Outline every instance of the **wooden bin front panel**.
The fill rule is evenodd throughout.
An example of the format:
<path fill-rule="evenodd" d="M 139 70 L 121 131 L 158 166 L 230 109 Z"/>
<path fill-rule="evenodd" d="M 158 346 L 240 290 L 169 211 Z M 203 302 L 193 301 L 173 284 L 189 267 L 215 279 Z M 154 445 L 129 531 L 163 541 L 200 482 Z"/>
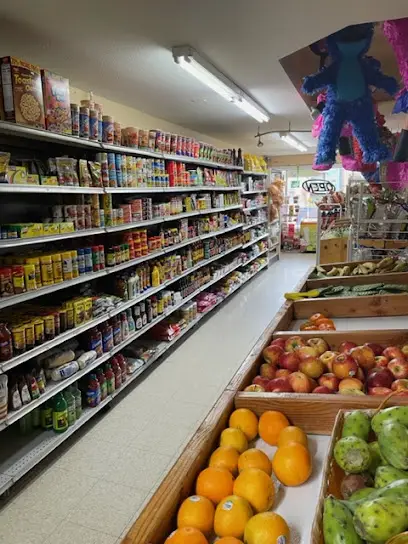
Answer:
<path fill-rule="evenodd" d="M 408 314 L 408 293 L 406 294 L 398 294 L 371 296 L 345 297 L 332 297 L 300 300 L 293 303 L 295 319 L 307 319 L 312 315 L 316 313 L 322 313 L 332 317 L 369 317 L 392 316 L 402 316 Z"/>
<path fill-rule="evenodd" d="M 341 285 L 342 286 L 365 285 L 377 283 L 394 284 L 408 284 L 408 272 L 396 272 L 392 273 L 351 276 L 336 276 L 328 278 L 314 279 L 307 279 L 305 286 L 305 291 L 324 287 Z"/>

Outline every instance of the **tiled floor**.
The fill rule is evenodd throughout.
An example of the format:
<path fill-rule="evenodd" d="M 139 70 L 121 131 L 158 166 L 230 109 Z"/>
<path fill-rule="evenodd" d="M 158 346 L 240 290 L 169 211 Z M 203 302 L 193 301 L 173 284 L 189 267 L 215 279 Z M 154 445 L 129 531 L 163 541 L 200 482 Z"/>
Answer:
<path fill-rule="evenodd" d="M 314 263 L 314 255 L 292 255 L 288 254 L 243 288 L 225 304 L 139 383 L 120 399 L 111 410 L 88 424 L 51 459 L 46 460 L 36 476 L 19 491 L 14 491 L 0 512 L 0 544 L 56 544 L 119 544 L 145 503 L 154 492 L 164 475 L 225 387 L 257 339 L 283 303 L 283 292 L 292 289 L 309 266 Z"/>

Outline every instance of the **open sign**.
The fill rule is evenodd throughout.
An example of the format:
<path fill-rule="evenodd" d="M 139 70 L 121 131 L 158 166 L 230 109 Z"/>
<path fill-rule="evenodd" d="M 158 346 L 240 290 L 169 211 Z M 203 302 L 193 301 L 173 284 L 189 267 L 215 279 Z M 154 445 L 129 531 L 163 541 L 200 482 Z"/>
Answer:
<path fill-rule="evenodd" d="M 310 179 L 302 182 L 302 188 L 306 191 L 312 194 L 318 195 L 322 195 L 329 194 L 335 191 L 335 186 L 330 181 L 318 179 Z"/>

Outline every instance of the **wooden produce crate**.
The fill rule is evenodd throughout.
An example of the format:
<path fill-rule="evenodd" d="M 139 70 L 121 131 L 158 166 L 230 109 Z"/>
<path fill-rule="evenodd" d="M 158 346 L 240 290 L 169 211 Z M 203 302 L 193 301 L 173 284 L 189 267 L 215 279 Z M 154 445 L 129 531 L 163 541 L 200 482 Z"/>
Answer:
<path fill-rule="evenodd" d="M 319 263 L 320 265 L 333 262 L 338 261 L 342 262 L 347 260 L 348 252 L 348 238 L 331 238 L 333 239 L 320 240 L 320 256 Z"/>
<path fill-rule="evenodd" d="M 299 332 L 277 330 L 267 338 L 262 338 L 254 348 L 230 383 L 230 387 L 239 390 L 235 398 L 235 404 L 237 408 L 247 407 L 259 416 L 267 410 L 279 410 L 284 412 L 294 425 L 301 427 L 305 432 L 315 434 L 330 434 L 334 424 L 338 411 L 343 408 L 348 410 L 355 409 L 376 408 L 384 398 L 380 396 L 354 396 L 335 394 L 292 393 L 282 393 L 264 392 L 256 393 L 243 391 L 245 387 L 251 384 L 253 379 L 259 372 L 260 365 L 264 362 L 262 355 L 263 350 L 274 338 L 287 337 L 298 335 L 305 339 L 316 337 L 324 338 L 333 350 L 337 349 L 342 342 L 346 340 L 360 345 L 368 341 L 382 345 L 400 345 L 408 342 L 408 329 L 394 330 L 331 331 L 323 332 L 319 331 Z M 408 405 L 408 397 L 393 397 L 389 400 L 388 405 Z M 314 418 L 310 418 L 310 414 L 314 414 Z M 286 313 L 291 314 L 289 309 Z"/>
<path fill-rule="evenodd" d="M 195 494 L 195 481 L 199 474 L 208 464 L 209 456 L 218 447 L 221 431 L 228 426 L 228 419 L 234 409 L 233 398 L 235 393 L 226 391 L 222 395 L 178 459 L 122 542 L 122 544 L 162 544 L 176 526 L 176 517 L 179 506 L 185 498 Z M 290 526 L 292 541 L 304 544 L 308 544 L 310 532 L 321 485 L 322 472 L 321 468 L 326 458 L 329 436 L 309 436 L 309 445 L 313 460 L 313 475 L 303 486 L 282 489 L 279 493 L 277 503 L 273 510 L 283 516 Z M 275 449 L 258 438 L 253 446 L 264 450 L 271 459 Z M 302 501 L 302 514 L 292 507 Z M 315 418 L 313 414 L 309 411 L 309 418 Z"/>
<path fill-rule="evenodd" d="M 309 276 L 300 291 L 305 291 L 330 286 L 345 285 L 343 286 L 364 285 L 377 283 L 400 284 L 408 284 L 408 272 L 390 272 L 361 275 L 336 276 L 328 278 L 314 279 L 310 277 L 316 267 L 311 267 Z M 368 261 L 355 261 L 353 262 L 346 262 L 342 263 L 336 262 L 326 265 L 322 265 L 327 271 L 331 270 L 333 267 L 349 265 L 352 270 L 358 265 Z"/>
<path fill-rule="evenodd" d="M 323 527 L 323 520 L 324 500 L 327 496 L 332 495 L 338 499 L 342 499 L 340 488 L 342 480 L 345 475 L 344 471 L 338 466 L 334 459 L 334 448 L 337 442 L 341 437 L 345 415 L 350 411 L 343 409 L 338 412 L 333 428 L 325 462 L 322 471 L 321 487 L 312 527 L 310 542 L 312 544 L 324 544 Z M 371 416 L 374 414 L 375 410 L 362 410 Z"/>

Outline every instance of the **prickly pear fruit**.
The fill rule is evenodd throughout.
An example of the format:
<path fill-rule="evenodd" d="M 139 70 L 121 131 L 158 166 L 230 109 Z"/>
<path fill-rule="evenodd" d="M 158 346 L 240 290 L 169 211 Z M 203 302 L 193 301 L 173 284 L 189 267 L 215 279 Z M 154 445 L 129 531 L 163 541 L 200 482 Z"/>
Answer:
<path fill-rule="evenodd" d="M 343 426 L 342 434 L 342 438 L 350 436 L 354 436 L 360 438 L 365 441 L 369 440 L 368 439 L 371 427 L 371 422 L 369 416 L 365 413 L 361 411 L 356 410 L 346 415 L 345 420 Z"/>
<path fill-rule="evenodd" d="M 324 540 L 325 544 L 338 544 L 342 542 L 349 544 L 362 544 L 362 541 L 356 532 L 353 523 L 353 516 L 347 507 L 330 495 L 324 502 L 323 525 Z"/>
<path fill-rule="evenodd" d="M 370 474 L 374 475 L 378 467 L 382 465 L 386 465 L 387 461 L 382 457 L 379 446 L 378 441 L 373 441 L 375 442 L 370 442 L 368 445 L 370 450 L 371 456 L 371 462 L 369 467 L 368 470 Z"/>
<path fill-rule="evenodd" d="M 355 501 L 368 498 L 375 489 L 372 487 L 366 487 L 356 491 L 351 495 L 350 499 L 351 501 Z"/>
<path fill-rule="evenodd" d="M 408 406 L 396 406 L 388 408 L 382 410 L 372 418 L 371 422 L 371 426 L 373 430 L 376 434 L 380 431 L 383 425 L 387 422 L 396 422 L 400 423 L 405 426 L 408 426 Z"/>
<path fill-rule="evenodd" d="M 399 469 L 387 465 L 385 466 L 379 466 L 376 471 L 375 476 L 375 488 L 382 488 L 395 481 L 403 479 L 408 479 L 408 471 L 403 471 Z"/>
<path fill-rule="evenodd" d="M 371 456 L 368 444 L 360 438 L 353 436 L 349 436 L 341 439 L 336 444 L 334 450 L 334 456 L 337 463 L 345 472 L 354 474 L 363 472 L 370 466 Z"/>
<path fill-rule="evenodd" d="M 408 501 L 400 498 L 386 497 L 382 497 L 374 500 L 367 500 L 356 509 L 353 519 L 355 530 L 363 539 L 372 543 L 384 543 L 390 538 L 404 531 L 408 526 Z"/>
<path fill-rule="evenodd" d="M 402 499 L 407 498 L 408 494 L 408 480 L 404 479 L 395 481 L 382 488 L 374 490 L 368 497 L 369 500 L 371 500 L 383 497 L 402 498 Z M 342 501 L 353 513 L 356 509 L 356 508 L 365 502 L 367 498 L 355 501 L 350 500 L 348 501 Z"/>
<path fill-rule="evenodd" d="M 404 470 L 408 470 L 408 429 L 400 423 L 396 422 L 390 422 L 383 425 L 378 435 L 378 441 L 381 454 L 387 461 L 391 465 L 396 468 Z"/>

